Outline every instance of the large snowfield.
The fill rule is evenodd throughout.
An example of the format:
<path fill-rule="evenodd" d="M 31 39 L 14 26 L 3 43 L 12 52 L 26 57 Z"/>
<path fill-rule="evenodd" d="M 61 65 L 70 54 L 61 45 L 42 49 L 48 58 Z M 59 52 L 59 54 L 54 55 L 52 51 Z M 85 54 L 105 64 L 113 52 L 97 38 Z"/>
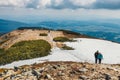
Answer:
<path fill-rule="evenodd" d="M 13 68 L 15 66 L 27 65 L 35 63 L 39 63 L 47 61 L 68 61 L 81 62 L 85 62 L 94 63 L 94 53 L 98 50 L 102 53 L 104 58 L 103 57 L 102 63 L 113 64 L 120 64 L 120 44 L 109 41 L 96 39 L 80 38 L 78 38 L 74 40 L 78 40 L 75 42 L 66 42 L 65 44 L 69 46 L 74 48 L 76 50 L 62 50 L 56 47 L 57 48 L 53 48 L 50 55 L 44 57 L 32 59 L 19 61 L 14 62 L 10 64 L 7 64 L 3 66 L 0 66 L 0 68 Z"/>

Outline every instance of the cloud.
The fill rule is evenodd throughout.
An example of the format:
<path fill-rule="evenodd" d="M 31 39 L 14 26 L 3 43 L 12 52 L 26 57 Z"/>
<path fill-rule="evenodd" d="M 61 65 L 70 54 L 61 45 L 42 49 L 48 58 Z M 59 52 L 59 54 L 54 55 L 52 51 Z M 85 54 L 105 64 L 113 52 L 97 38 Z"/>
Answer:
<path fill-rule="evenodd" d="M 120 9 L 120 0 L 97 0 L 95 4 L 94 5 L 95 7 L 93 8 L 99 8 L 112 9 Z"/>
<path fill-rule="evenodd" d="M 72 2 L 74 6 L 81 7 L 89 7 L 95 2 L 97 1 L 95 0 L 70 0 L 71 2 L 71 4 Z"/>
<path fill-rule="evenodd" d="M 31 0 L 0 0 L 0 7 L 25 7 L 30 1 Z"/>
<path fill-rule="evenodd" d="M 58 9 L 66 9 L 64 8 L 73 9 L 77 9 L 81 8 L 90 9 L 120 9 L 120 0 L 0 0 L 0 7 L 15 7 L 30 8 L 36 8 L 41 9 L 45 8 Z"/>

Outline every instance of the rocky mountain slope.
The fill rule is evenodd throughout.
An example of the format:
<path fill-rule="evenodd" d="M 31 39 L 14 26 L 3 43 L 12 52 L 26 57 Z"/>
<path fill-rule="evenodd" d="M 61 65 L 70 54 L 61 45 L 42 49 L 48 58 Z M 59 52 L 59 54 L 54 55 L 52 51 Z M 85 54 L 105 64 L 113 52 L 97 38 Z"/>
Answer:
<path fill-rule="evenodd" d="M 116 65 L 100 64 L 94 64 L 84 63 L 68 62 L 47 62 L 43 63 L 30 65 L 27 65 L 19 67 L 15 67 L 14 69 L 0 69 L 0 80 L 120 80 L 120 65 Z"/>
<path fill-rule="evenodd" d="M 22 30 L 16 30 L 4 35 L 0 37 L 0 48 L 8 49 L 9 48 L 14 44 L 21 41 L 25 41 L 42 39 L 48 41 L 51 45 L 53 49 L 50 55 L 40 58 L 33 59 L 20 61 L 16 61 L 10 64 L 10 65 L 8 63 L 8 66 L 12 65 L 13 66 L 15 66 L 13 70 L 13 68 L 6 69 L 1 67 L 0 72 L 0 80 L 120 80 L 120 64 L 112 64 L 112 63 L 116 62 L 119 63 L 119 56 L 120 44 L 115 43 L 108 41 L 96 39 L 87 39 L 91 37 L 89 37 L 84 35 L 74 33 L 67 31 L 63 31 L 43 30 L 29 29 L 26 29 Z M 59 37 L 76 38 L 76 42 L 67 42 L 63 44 L 65 44 L 69 46 L 74 48 L 75 50 L 70 51 L 64 50 L 60 50 L 62 49 L 58 48 L 62 43 L 53 41 L 53 40 L 55 37 Z M 93 53 L 99 49 L 104 52 L 104 58 L 106 58 L 102 61 L 104 64 L 94 64 L 93 62 L 94 56 L 93 58 Z M 106 64 L 104 62 L 108 63 L 111 62 L 111 64 Z M 91 61 L 92 59 L 92 63 L 86 63 Z M 27 65 L 27 63 L 30 64 L 31 62 L 31 65 Z M 114 60 L 112 60 L 108 58 L 112 58 Z M 44 63 L 39 63 L 42 61 Z M 23 63 L 25 63 L 24 66 L 23 65 Z M 18 66 L 18 65 L 22 65 L 22 66 Z M 111 49 L 116 48 L 113 50 Z M 56 47 L 55 49 L 53 48 Z M 44 37 L 43 35 L 44 33 Z M 92 44 L 92 48 L 91 46 Z"/>

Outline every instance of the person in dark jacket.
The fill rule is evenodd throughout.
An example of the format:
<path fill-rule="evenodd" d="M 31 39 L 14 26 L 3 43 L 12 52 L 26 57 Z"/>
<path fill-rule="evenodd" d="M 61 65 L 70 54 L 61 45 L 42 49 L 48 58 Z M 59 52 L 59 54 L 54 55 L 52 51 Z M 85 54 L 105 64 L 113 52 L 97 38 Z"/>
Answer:
<path fill-rule="evenodd" d="M 95 63 L 97 64 L 98 58 L 97 59 L 99 52 L 98 50 L 97 50 L 94 55 L 95 59 Z"/>

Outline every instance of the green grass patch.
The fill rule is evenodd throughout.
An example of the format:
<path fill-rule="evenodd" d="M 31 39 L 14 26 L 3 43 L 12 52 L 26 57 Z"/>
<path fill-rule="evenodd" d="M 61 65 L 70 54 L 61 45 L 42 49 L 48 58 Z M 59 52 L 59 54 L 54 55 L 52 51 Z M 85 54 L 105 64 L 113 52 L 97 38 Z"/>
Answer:
<path fill-rule="evenodd" d="M 47 41 L 43 40 L 34 40 L 30 41 L 23 41 L 15 44 L 7 50 L 5 51 L 1 50 L 0 57 L 0 65 L 2 65 L 13 62 L 14 61 L 22 60 L 35 58 L 40 57 L 46 56 L 50 53 L 51 47 L 51 46 Z"/>
<path fill-rule="evenodd" d="M 71 42 L 74 41 L 66 37 L 55 37 L 53 40 L 53 41 L 58 42 Z"/>
<path fill-rule="evenodd" d="M 4 53 L 4 49 L 0 49 L 0 54 Z"/>
<path fill-rule="evenodd" d="M 75 49 L 66 45 L 65 45 L 61 48 L 64 50 L 73 50 Z"/>
<path fill-rule="evenodd" d="M 44 33 L 40 33 L 39 36 L 48 36 L 48 34 Z"/>
<path fill-rule="evenodd" d="M 64 33 L 76 35 L 82 35 L 80 33 L 74 32 L 72 31 L 59 29 L 59 30 L 56 31 L 63 31 Z"/>

